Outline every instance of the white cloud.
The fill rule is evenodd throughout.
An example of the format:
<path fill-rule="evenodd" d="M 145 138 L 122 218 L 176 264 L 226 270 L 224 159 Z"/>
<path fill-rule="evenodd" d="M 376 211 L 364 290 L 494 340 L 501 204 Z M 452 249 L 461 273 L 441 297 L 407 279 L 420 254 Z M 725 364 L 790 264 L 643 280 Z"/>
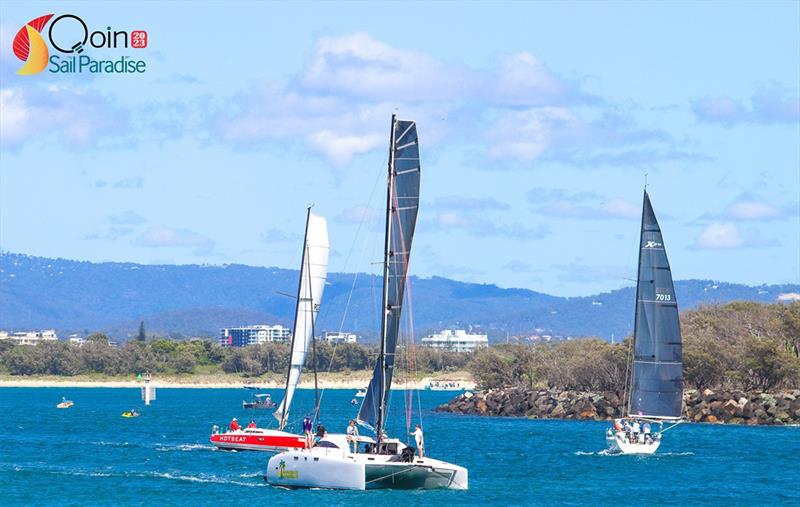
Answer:
<path fill-rule="evenodd" d="M 727 205 L 721 213 L 717 214 L 711 214 L 707 213 L 700 217 L 700 220 L 709 219 L 719 219 L 729 221 L 761 221 L 780 220 L 800 216 L 800 203 L 789 203 L 780 205 L 770 202 L 766 199 L 754 193 L 746 192 L 737 196 L 734 201 Z"/>
<path fill-rule="evenodd" d="M 128 114 L 125 110 L 119 108 L 109 99 L 96 91 L 81 89 L 75 90 L 59 86 L 51 85 L 46 87 L 12 88 L 0 88 L 0 139 L 6 146 L 20 144 L 29 140 L 40 139 L 49 134 L 55 134 L 70 147 L 82 147 L 101 144 L 110 138 L 127 136 Z"/>
<path fill-rule="evenodd" d="M 382 136 L 378 134 L 356 135 L 338 134 L 332 131 L 324 130 L 315 133 L 309 136 L 309 144 L 318 151 L 323 154 L 337 165 L 343 165 L 351 160 L 354 155 L 365 153 L 387 143 L 386 135 Z"/>
<path fill-rule="evenodd" d="M 741 230 L 734 224 L 730 223 L 713 223 L 708 226 L 697 236 L 692 247 L 695 249 L 710 249 L 714 250 L 723 249 L 735 249 L 753 247 L 764 247 L 775 246 L 779 243 L 775 241 L 762 238 L 758 230 L 753 228 Z"/>
<path fill-rule="evenodd" d="M 596 205 L 592 204 L 581 204 L 567 199 L 563 199 L 539 206 L 534 210 L 540 214 L 555 217 L 583 219 L 638 219 L 641 214 L 640 208 L 623 199 L 611 199 Z"/>
<path fill-rule="evenodd" d="M 794 124 L 800 122 L 800 99 L 796 89 L 792 90 L 784 87 L 776 82 L 766 82 L 759 85 L 750 98 L 749 106 L 742 101 L 728 97 L 706 97 L 692 101 L 691 105 L 695 114 L 700 121 L 711 123 L 718 123 L 728 126 L 741 123 L 779 124 L 784 123 Z"/>
<path fill-rule="evenodd" d="M 490 140 L 489 155 L 495 158 L 509 158 L 524 162 L 531 162 L 538 158 L 556 141 L 567 136 L 573 136 L 582 129 L 582 123 L 575 114 L 565 108 L 553 107 L 542 107 L 519 111 L 515 111 L 500 113 L 490 127 L 488 136 Z"/>
<path fill-rule="evenodd" d="M 336 37 L 323 37 L 317 42 L 313 56 L 299 77 L 300 86 L 311 91 L 379 101 L 389 100 L 402 101 L 450 100 L 464 94 L 464 87 L 469 85 L 468 71 L 454 66 L 449 66 L 424 53 L 395 48 L 377 40 L 367 33 L 360 32 Z"/>
<path fill-rule="evenodd" d="M 208 253 L 214 248 L 214 241 L 207 237 L 193 231 L 179 228 L 173 228 L 162 226 L 150 228 L 136 238 L 135 244 L 146 247 L 158 248 L 173 247 L 186 247 L 195 248 L 195 254 Z"/>

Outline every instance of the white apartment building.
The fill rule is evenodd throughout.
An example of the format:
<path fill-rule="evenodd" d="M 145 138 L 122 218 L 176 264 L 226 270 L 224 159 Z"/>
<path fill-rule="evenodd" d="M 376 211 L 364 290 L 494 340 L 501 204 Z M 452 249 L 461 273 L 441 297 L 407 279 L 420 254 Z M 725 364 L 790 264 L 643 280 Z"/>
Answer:
<path fill-rule="evenodd" d="M 488 338 L 486 334 L 476 334 L 468 333 L 464 330 L 444 330 L 438 333 L 425 336 L 422 340 L 422 345 L 429 348 L 459 352 L 468 352 L 483 347 L 488 347 Z"/>
<path fill-rule="evenodd" d="M 252 345 L 262 344 L 270 342 L 287 342 L 291 337 L 290 329 L 280 325 L 254 325 L 234 328 L 224 328 L 220 330 L 219 341 L 220 345 L 224 347 L 240 347 Z"/>
<path fill-rule="evenodd" d="M 58 340 L 55 330 L 43 330 L 41 331 L 11 332 L 0 331 L 0 340 L 12 340 L 19 345 L 33 345 L 45 341 L 53 341 Z"/>
<path fill-rule="evenodd" d="M 327 342 L 336 344 L 343 343 L 357 343 L 358 339 L 358 336 L 352 333 L 340 332 L 324 332 L 323 340 Z"/>

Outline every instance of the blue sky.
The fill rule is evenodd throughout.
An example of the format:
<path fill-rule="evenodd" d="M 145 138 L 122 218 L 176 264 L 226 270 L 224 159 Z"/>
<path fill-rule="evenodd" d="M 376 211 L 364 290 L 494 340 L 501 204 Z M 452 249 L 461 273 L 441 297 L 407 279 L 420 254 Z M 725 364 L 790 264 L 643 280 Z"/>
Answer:
<path fill-rule="evenodd" d="M 641 195 L 646 172 L 676 279 L 703 278 L 750 284 L 800 282 L 800 4 L 796 2 L 620 3 L 251 3 L 64 3 L 2 2 L 0 20 L 0 248 L 7 251 L 84 260 L 154 263 L 237 263 L 295 268 L 298 261 L 307 203 L 329 219 L 332 271 L 375 271 L 382 245 L 381 210 L 390 113 L 418 121 L 423 171 L 421 208 L 411 264 L 413 274 L 522 287 L 559 295 L 585 295 L 629 285 L 635 276 Z M 86 50 L 96 60 L 128 55 L 148 62 L 144 75 L 15 75 L 22 63 L 11 52 L 12 37 L 27 21 L 47 13 L 80 15 L 92 29 L 148 30 L 148 49 Z"/>

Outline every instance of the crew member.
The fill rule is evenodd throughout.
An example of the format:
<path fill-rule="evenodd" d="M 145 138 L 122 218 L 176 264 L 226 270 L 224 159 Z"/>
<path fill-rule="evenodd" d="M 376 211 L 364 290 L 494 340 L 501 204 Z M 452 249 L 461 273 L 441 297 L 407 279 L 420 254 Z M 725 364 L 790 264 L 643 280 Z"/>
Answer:
<path fill-rule="evenodd" d="M 241 428 L 238 422 L 237 418 L 234 417 L 231 422 L 228 428 L 232 431 L 236 431 L 241 429 Z"/>
<path fill-rule="evenodd" d="M 424 458 L 424 436 L 421 428 L 419 424 L 415 424 L 415 430 L 410 434 L 414 436 L 418 451 L 419 455 L 419 458 Z"/>
<path fill-rule="evenodd" d="M 349 424 L 346 431 L 347 435 L 347 440 L 353 444 L 353 453 L 357 453 L 358 443 L 357 439 L 359 436 L 359 432 L 355 422 L 355 420 L 350 420 Z"/>
<path fill-rule="evenodd" d="M 308 413 L 303 420 L 303 429 L 305 437 L 306 444 L 306 448 L 311 448 L 313 445 L 313 426 L 312 419 Z"/>
<path fill-rule="evenodd" d="M 247 427 L 248 429 L 257 428 L 257 426 L 254 420 L 251 420 Z"/>

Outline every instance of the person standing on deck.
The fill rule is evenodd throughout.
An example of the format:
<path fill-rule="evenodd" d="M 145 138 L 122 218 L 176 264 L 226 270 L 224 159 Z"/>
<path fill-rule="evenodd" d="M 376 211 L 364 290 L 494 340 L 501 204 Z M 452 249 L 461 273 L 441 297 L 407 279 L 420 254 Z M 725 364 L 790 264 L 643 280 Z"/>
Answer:
<path fill-rule="evenodd" d="M 419 455 L 419 458 L 424 458 L 424 436 L 421 428 L 419 424 L 415 424 L 415 430 L 410 434 L 414 436 L 418 451 Z"/>
<path fill-rule="evenodd" d="M 306 444 L 306 448 L 310 449 L 313 445 L 314 441 L 313 432 L 313 426 L 312 419 L 308 413 L 303 420 L 303 429 L 305 437 Z"/>
<path fill-rule="evenodd" d="M 238 419 L 234 417 L 231 422 L 229 426 L 229 429 L 232 431 L 236 431 L 240 429 L 241 429 L 239 424 L 237 420 Z"/>
<path fill-rule="evenodd" d="M 358 443 L 357 439 L 359 435 L 358 429 L 354 420 L 351 419 L 346 431 L 347 435 L 347 440 L 353 444 L 353 454 L 357 453 Z"/>

